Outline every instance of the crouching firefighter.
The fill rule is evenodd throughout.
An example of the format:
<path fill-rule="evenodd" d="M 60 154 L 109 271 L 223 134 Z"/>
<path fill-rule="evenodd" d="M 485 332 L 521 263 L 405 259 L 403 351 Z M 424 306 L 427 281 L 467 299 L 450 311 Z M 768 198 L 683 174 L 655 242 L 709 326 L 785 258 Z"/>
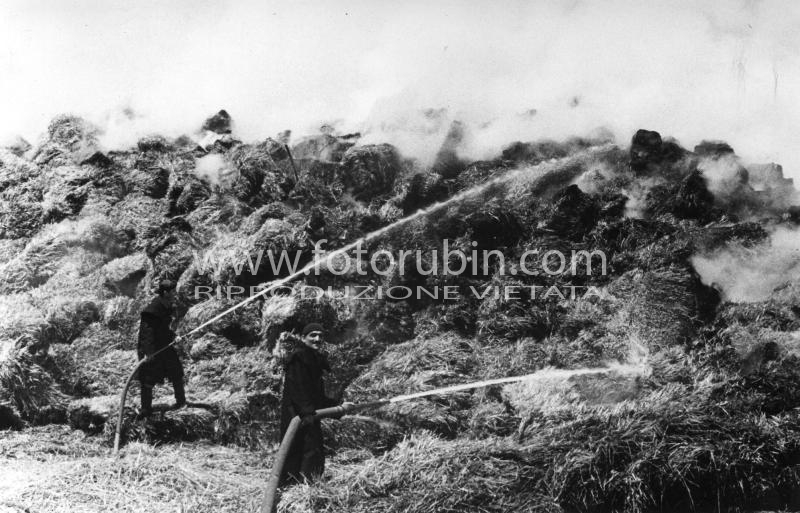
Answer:
<path fill-rule="evenodd" d="M 322 349 L 324 342 L 324 327 L 316 322 L 306 325 L 302 332 L 302 345 L 290 354 L 285 361 L 285 371 L 283 393 L 281 407 L 281 438 L 285 434 L 292 419 L 297 415 L 303 420 L 290 447 L 280 480 L 280 486 L 313 480 L 321 475 L 324 470 L 323 436 L 320 419 L 315 418 L 316 410 L 339 405 L 341 401 L 328 397 L 325 393 L 323 374 L 331 369 Z"/>
<path fill-rule="evenodd" d="M 176 403 L 176 409 L 186 404 L 183 367 L 176 351 L 170 344 L 175 340 L 175 334 L 170 328 L 176 294 L 176 283 L 170 280 L 165 280 L 158 286 L 158 294 L 142 312 L 139 330 L 137 349 L 139 359 L 146 359 L 138 371 L 138 377 L 141 387 L 141 417 L 149 417 L 152 413 L 153 387 L 168 378 L 172 382 Z"/>

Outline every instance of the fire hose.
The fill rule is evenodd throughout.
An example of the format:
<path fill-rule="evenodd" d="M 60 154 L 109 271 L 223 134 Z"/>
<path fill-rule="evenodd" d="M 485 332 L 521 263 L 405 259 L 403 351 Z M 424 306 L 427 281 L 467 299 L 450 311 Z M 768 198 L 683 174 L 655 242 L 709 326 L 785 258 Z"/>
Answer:
<path fill-rule="evenodd" d="M 115 432 L 113 454 L 117 455 L 119 450 L 123 420 L 124 408 L 127 396 L 127 393 L 134 378 L 142 365 L 150 359 L 156 356 L 176 343 L 180 339 L 176 336 L 175 340 L 165 347 L 158 350 L 148 357 L 138 361 L 136 365 L 126 381 L 120 396 L 119 410 Z"/>
<path fill-rule="evenodd" d="M 291 421 L 284 435 L 274 461 L 272 470 L 263 499 L 261 513 L 274 513 L 277 508 L 277 493 L 283 471 L 288 454 L 301 423 L 301 418 L 297 415 Z M 333 417 L 340 417 L 348 413 L 379 407 L 389 403 L 389 399 L 367 403 L 343 405 L 317 410 L 313 419 Z"/>

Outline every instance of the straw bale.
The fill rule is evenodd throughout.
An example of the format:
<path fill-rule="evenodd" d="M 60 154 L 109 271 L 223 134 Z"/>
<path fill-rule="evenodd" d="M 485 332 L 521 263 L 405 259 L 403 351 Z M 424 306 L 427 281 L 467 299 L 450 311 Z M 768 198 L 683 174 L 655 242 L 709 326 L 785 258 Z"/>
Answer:
<path fill-rule="evenodd" d="M 55 167 L 61 165 L 67 165 L 80 162 L 96 150 L 97 143 L 98 129 L 86 121 L 76 116 L 63 114 L 55 117 L 49 124 L 45 141 L 36 149 L 33 158 L 34 162 L 40 165 L 47 165 Z"/>
<path fill-rule="evenodd" d="M 232 118 L 226 110 L 222 109 L 213 115 L 207 118 L 202 125 L 201 130 L 206 131 L 210 131 L 219 134 L 229 134 L 232 132 L 233 122 Z"/>
<path fill-rule="evenodd" d="M 102 307 L 101 320 L 104 325 L 110 330 L 118 332 L 122 338 L 132 338 L 136 335 L 140 318 L 139 316 L 144 303 L 125 296 L 117 296 L 105 302 Z"/>
<path fill-rule="evenodd" d="M 0 357 L 0 400 L 11 402 L 24 419 L 35 422 L 45 420 L 57 410 L 63 409 L 65 396 L 56 386 L 51 376 L 36 362 L 31 354 L 24 350 L 6 349 Z"/>
<path fill-rule="evenodd" d="M 595 226 L 599 218 L 600 206 L 595 198 L 582 192 L 577 185 L 570 185 L 557 193 L 548 209 L 542 224 L 544 228 L 552 230 L 561 235 L 578 241 Z"/>
<path fill-rule="evenodd" d="M 106 422 L 115 415 L 115 412 L 118 411 L 119 397 L 114 395 L 106 395 L 82 399 L 70 402 L 68 408 L 67 413 L 70 427 L 92 434 L 98 434 L 103 432 Z"/>
<path fill-rule="evenodd" d="M 268 219 L 281 219 L 285 218 L 291 208 L 280 202 L 272 202 L 257 209 L 244 220 L 239 230 L 243 234 L 247 236 L 251 235 L 257 232 Z"/>
<path fill-rule="evenodd" d="M 132 192 L 116 203 L 108 213 L 107 221 L 121 231 L 131 230 L 135 235 L 137 239 L 141 240 L 147 232 L 160 226 L 166 213 L 166 206 L 164 201 Z"/>
<path fill-rule="evenodd" d="M 50 141 L 66 146 L 70 151 L 74 151 L 87 142 L 94 142 L 98 133 L 97 128 L 93 126 L 88 122 L 77 116 L 66 114 L 62 114 L 52 119 L 47 129 L 47 135 Z"/>
<path fill-rule="evenodd" d="M 687 176 L 680 182 L 673 182 L 656 185 L 649 190 L 645 202 L 645 211 L 647 215 L 655 217 L 671 214 L 680 219 L 697 219 L 704 224 L 718 217 L 720 213 L 713 208 L 715 204 L 715 197 L 709 190 L 705 179 L 700 171 L 695 170 Z"/>
<path fill-rule="evenodd" d="M 280 416 L 280 398 L 274 393 L 269 391 L 245 393 L 240 391 L 228 395 L 220 400 L 212 397 L 206 400 L 219 404 L 216 414 L 213 439 L 216 443 L 232 444 L 253 449 L 261 449 L 269 447 L 279 438 Z"/>
<path fill-rule="evenodd" d="M 42 220 L 43 210 L 41 204 L 37 201 L 26 201 L 23 197 L 18 200 L 0 200 L 0 235 L 3 238 L 16 238 L 29 237 L 36 233 L 42 225 Z"/>
<path fill-rule="evenodd" d="M 289 223 L 278 219 L 269 219 L 264 222 L 256 233 L 252 237 L 253 250 L 271 250 L 277 256 L 282 251 L 287 251 L 290 258 L 294 258 L 296 250 L 306 250 L 308 242 L 306 234 Z"/>
<path fill-rule="evenodd" d="M 386 194 L 390 193 L 403 171 L 397 150 L 389 144 L 383 144 L 375 145 L 371 144 L 351 148 L 344 154 L 340 166 L 341 181 L 346 189 L 358 201 L 369 201 Z"/>
<path fill-rule="evenodd" d="M 151 135 L 140 138 L 137 142 L 137 147 L 140 152 L 145 152 L 149 151 L 158 152 L 162 152 L 172 150 L 171 146 L 164 136 L 157 135 Z"/>
<path fill-rule="evenodd" d="M 218 188 L 214 188 L 210 196 L 202 201 L 195 209 L 186 216 L 187 221 L 195 228 L 199 230 L 215 225 L 219 225 L 218 227 L 232 232 L 237 230 L 243 222 L 253 211 L 253 207 L 232 195 L 225 192 Z"/>
<path fill-rule="evenodd" d="M 214 413 L 204 408 L 184 408 L 176 410 L 169 410 L 169 403 L 154 402 L 153 407 L 156 413 L 148 419 L 136 420 L 131 415 L 127 415 L 123 421 L 123 428 L 121 438 L 125 441 L 138 441 L 150 443 L 169 442 L 189 442 L 203 439 L 208 440 L 214 436 Z M 107 439 L 112 440 L 116 422 L 105 422 L 103 431 Z"/>
<path fill-rule="evenodd" d="M 257 145 L 240 145 L 233 149 L 228 156 L 238 173 L 231 186 L 233 194 L 238 198 L 245 201 L 249 200 L 258 194 L 258 201 L 262 203 L 280 199 L 282 195 L 280 170 L 271 157 L 269 146 L 262 143 Z"/>
<path fill-rule="evenodd" d="M 189 176 L 183 180 L 172 185 L 168 192 L 169 204 L 169 211 L 170 215 L 184 215 L 193 211 L 205 200 L 211 196 L 211 190 L 210 186 L 195 176 Z"/>
<path fill-rule="evenodd" d="M 324 206 L 334 206 L 340 203 L 345 188 L 338 175 L 338 164 L 330 162 L 324 162 L 313 159 L 301 159 L 297 158 L 296 163 L 300 170 L 299 179 L 288 195 L 290 200 L 300 203 L 307 207 L 315 205 Z"/>
<path fill-rule="evenodd" d="M 37 166 L 31 162 L 14 154 L 9 151 L 0 149 L 0 191 L 19 185 L 37 176 L 40 172 Z"/>
<path fill-rule="evenodd" d="M 339 162 L 355 142 L 352 138 L 335 136 L 329 133 L 324 133 L 306 137 L 291 147 L 291 152 L 294 158 L 298 160 L 303 159 L 313 159 L 328 162 Z"/>
<path fill-rule="evenodd" d="M 148 257 L 141 253 L 139 253 L 115 259 L 106 264 L 101 271 L 104 278 L 103 286 L 116 295 L 126 296 L 130 298 L 136 297 L 143 279 L 149 271 L 151 266 Z"/>
<path fill-rule="evenodd" d="M 39 328 L 45 321 L 44 312 L 35 306 L 29 294 L 9 294 L 7 295 L 0 295 L 0 339 L 9 340 L 14 340 L 24 336 L 31 336 L 36 333 Z"/>
<path fill-rule="evenodd" d="M 10 261 L 5 264 L 0 272 L 0 292 L 6 294 L 24 291 L 45 283 L 58 270 L 61 258 L 66 255 L 68 249 L 65 242 L 57 238 L 38 237 L 27 243 L 25 248 Z"/>
<path fill-rule="evenodd" d="M 499 340 L 514 341 L 518 339 L 527 337 L 542 338 L 554 330 L 556 322 L 556 313 L 558 309 L 556 298 L 546 299 L 531 297 L 529 290 L 522 281 L 511 277 L 496 276 L 491 281 L 486 283 L 485 287 L 498 287 L 501 292 L 497 297 L 492 290 L 480 302 L 476 312 L 476 323 L 479 336 L 485 340 Z M 506 287 L 519 287 L 518 299 L 511 296 L 507 299 L 503 291 L 510 290 Z M 479 292 L 483 290 L 484 284 L 475 287 Z"/>
<path fill-rule="evenodd" d="M 169 170 L 161 167 L 147 167 L 142 169 L 136 168 L 132 169 L 125 176 L 125 181 L 129 190 L 133 192 L 137 192 L 150 197 L 158 199 L 166 196 L 169 185 L 169 179 L 170 175 Z"/>
<path fill-rule="evenodd" d="M 210 359 L 232 354 L 236 352 L 236 347 L 223 337 L 212 333 L 205 333 L 197 340 L 192 344 L 189 353 L 193 360 Z"/>
<path fill-rule="evenodd" d="M 258 303 L 254 301 L 237 309 L 214 322 L 205 328 L 208 332 L 224 337 L 237 347 L 257 345 L 261 338 L 261 331 L 259 309 Z M 181 320 L 178 326 L 178 334 L 187 333 L 238 303 L 238 300 L 217 299 L 212 298 L 192 306 Z"/>
<path fill-rule="evenodd" d="M 184 273 L 182 280 L 190 284 L 201 284 L 206 279 L 217 285 L 237 285 L 246 287 L 255 286 L 262 282 L 288 275 L 291 267 L 297 262 L 297 269 L 307 258 L 304 254 L 308 249 L 306 233 L 286 222 L 275 219 L 267 219 L 254 234 L 247 236 L 234 232 L 220 232 L 211 246 L 202 252 L 198 252 L 194 260 Z M 205 273 L 209 278 L 201 277 Z"/>
<path fill-rule="evenodd" d="M 48 223 L 58 222 L 63 219 L 80 213 L 86 203 L 91 190 L 91 183 L 99 176 L 97 171 L 94 167 L 69 165 L 50 168 L 43 174 L 47 181 L 42 202 L 43 212 L 43 222 Z"/>
<path fill-rule="evenodd" d="M 135 350 L 119 348 L 121 340 L 113 339 L 105 341 L 93 340 L 82 337 L 69 346 L 53 346 L 49 351 L 54 363 L 55 370 L 51 372 L 65 391 L 75 396 L 115 394 L 120 391 L 138 359 Z M 135 345 L 135 341 L 127 341 L 127 346 Z"/>
<path fill-rule="evenodd" d="M 145 250 L 151 259 L 154 273 L 152 277 L 153 281 L 161 281 L 167 279 L 178 281 L 185 271 L 190 268 L 194 260 L 196 248 L 203 246 L 203 238 L 195 237 L 194 233 L 174 232 L 159 239 L 154 240 L 152 245 L 145 246 Z M 178 291 L 194 295 L 194 289 L 185 291 Z"/>
<path fill-rule="evenodd" d="M 47 312 L 43 335 L 49 343 L 56 344 L 63 343 L 68 344 L 72 342 L 91 324 L 100 319 L 100 312 L 96 304 L 91 301 L 78 301 L 68 298 L 51 305 Z"/>
<path fill-rule="evenodd" d="M 701 285 L 698 277 L 686 270 L 678 267 L 671 267 L 647 272 L 629 271 L 609 285 L 609 293 L 625 302 L 625 306 L 620 312 L 620 324 L 629 325 L 631 333 L 643 341 L 650 347 L 660 347 L 683 343 L 694 331 L 693 317 L 699 312 L 695 292 Z"/>

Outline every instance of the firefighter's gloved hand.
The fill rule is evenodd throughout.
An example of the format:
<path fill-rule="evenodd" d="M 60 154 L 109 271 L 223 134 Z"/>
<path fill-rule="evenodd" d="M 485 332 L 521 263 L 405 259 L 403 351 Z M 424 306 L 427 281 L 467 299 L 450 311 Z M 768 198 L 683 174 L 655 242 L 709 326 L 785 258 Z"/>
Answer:
<path fill-rule="evenodd" d="M 315 418 L 314 415 L 308 414 L 309 415 L 305 415 L 301 418 L 301 422 L 300 426 L 303 427 L 308 426 L 314 423 Z"/>

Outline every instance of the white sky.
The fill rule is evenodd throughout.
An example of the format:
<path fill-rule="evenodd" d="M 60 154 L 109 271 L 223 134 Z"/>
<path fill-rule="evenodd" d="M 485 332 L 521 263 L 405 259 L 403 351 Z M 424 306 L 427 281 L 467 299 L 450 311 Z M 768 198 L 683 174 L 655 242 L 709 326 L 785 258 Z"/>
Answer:
<path fill-rule="evenodd" d="M 446 107 L 450 117 L 465 120 L 473 127 L 470 152 L 475 157 L 488 156 L 510 141 L 585 134 L 601 126 L 612 129 L 624 145 L 640 126 L 675 137 L 689 148 L 702 139 L 725 139 L 749 161 L 781 161 L 790 175 L 800 178 L 800 103 L 800 4 L 795 2 L 721 1 L 709 2 L 575 1 L 363 1 L 275 2 L 147 1 L 4 1 L 0 7 L 0 138 L 18 133 L 33 141 L 57 112 L 82 114 L 107 129 L 106 146 L 130 145 L 142 133 L 159 132 L 171 135 L 194 131 L 206 116 L 224 107 L 232 114 L 240 137 L 252 141 L 291 127 L 297 135 L 310 132 L 324 122 L 338 122 L 339 129 L 368 131 L 368 139 L 393 141 L 408 155 L 424 156 L 436 151 L 446 126 L 433 126 L 418 114 L 420 109 Z M 128 122 L 120 113 L 123 108 L 132 107 L 140 117 Z M 519 115 L 532 107 L 538 111 L 532 119 Z"/>

